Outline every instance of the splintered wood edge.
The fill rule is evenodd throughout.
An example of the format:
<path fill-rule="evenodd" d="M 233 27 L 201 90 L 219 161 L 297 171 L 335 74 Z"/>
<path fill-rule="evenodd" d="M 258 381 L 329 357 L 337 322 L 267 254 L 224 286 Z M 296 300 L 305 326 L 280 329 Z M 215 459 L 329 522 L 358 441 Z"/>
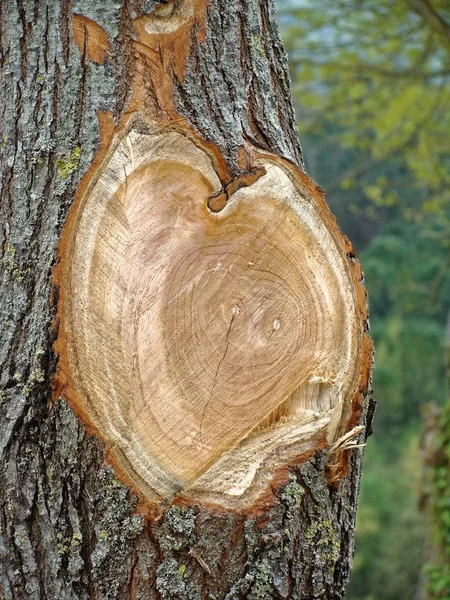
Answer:
<path fill-rule="evenodd" d="M 208 149 L 177 131 L 161 129 L 149 122 L 146 133 L 138 133 L 131 128 L 115 138 L 109 149 L 99 155 L 82 182 L 62 235 L 59 254 L 60 262 L 54 274 L 54 284 L 59 287 L 58 316 L 59 331 L 54 351 L 60 356 L 55 381 L 55 395 L 62 393 L 90 432 L 94 433 L 104 441 L 109 461 L 114 465 L 120 478 L 151 503 L 163 506 L 174 500 L 210 502 L 230 509 L 253 505 L 272 488 L 283 483 L 287 465 L 306 460 L 315 451 L 328 447 L 357 423 L 363 400 L 368 388 L 371 363 L 371 342 L 366 333 L 367 312 L 365 291 L 362 284 L 362 273 L 350 243 L 341 233 L 325 202 L 323 192 L 296 167 L 278 157 L 252 149 L 255 166 L 268 172 L 251 185 L 235 192 L 220 214 L 222 219 L 241 202 L 247 202 L 270 189 L 275 193 L 285 190 L 284 201 L 304 225 L 309 220 L 311 228 L 320 227 L 319 243 L 323 243 L 326 260 L 338 262 L 340 275 L 344 274 L 343 293 L 348 306 L 352 343 L 345 362 L 339 373 L 319 369 L 299 386 L 319 389 L 327 409 L 319 411 L 294 411 L 301 396 L 297 390 L 282 400 L 266 418 L 229 449 L 190 485 L 184 485 L 158 465 L 135 441 L 126 421 L 112 405 L 93 405 L 86 390 L 80 383 L 85 375 L 77 369 L 70 316 L 79 290 L 74 293 L 71 275 L 83 261 L 82 254 L 94 246 L 98 223 L 111 198 L 129 176 L 143 165 L 159 161 L 173 160 L 197 170 L 210 184 L 212 196 L 221 192 L 221 183 L 215 171 L 216 162 Z M 334 475 L 345 472 L 347 452 L 334 461 Z M 336 256 L 329 257 L 325 252 L 331 245 Z"/>

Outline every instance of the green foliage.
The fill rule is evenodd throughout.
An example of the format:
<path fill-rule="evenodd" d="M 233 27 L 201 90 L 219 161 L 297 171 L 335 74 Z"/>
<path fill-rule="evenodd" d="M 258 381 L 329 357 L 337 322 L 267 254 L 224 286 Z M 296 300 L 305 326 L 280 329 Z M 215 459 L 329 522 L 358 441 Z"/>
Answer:
<path fill-rule="evenodd" d="M 450 600 L 450 402 L 442 410 L 439 422 L 438 447 L 436 453 L 438 457 L 437 463 L 432 467 L 430 475 L 430 489 L 432 528 L 432 538 L 437 545 L 438 551 L 433 561 L 427 564 L 425 571 L 427 577 L 429 600 Z"/>
<path fill-rule="evenodd" d="M 328 201 L 343 230 L 354 243 L 365 272 L 370 304 L 371 334 L 375 342 L 374 391 L 379 404 L 375 424 L 375 437 L 368 440 L 357 523 L 357 546 L 354 569 L 347 600 L 410 600 L 416 596 L 423 564 L 424 528 L 418 509 L 421 470 L 419 444 L 421 405 L 430 402 L 445 404 L 444 334 L 450 299 L 450 111 L 450 4 L 445 0 L 408 0 L 404 2 L 348 0 L 277 0 L 283 38 L 289 54 L 300 133 L 308 172 L 327 192 Z M 449 558 L 447 553 L 444 559 L 427 566 L 427 578 L 435 599 L 449 598 Z M 436 528 L 445 533 L 450 522 L 449 489 L 439 495 L 436 488 L 448 484 L 448 463 L 434 491 L 442 509 Z M 444 537 L 439 545 L 450 552 L 450 537 Z"/>
<path fill-rule="evenodd" d="M 424 16 L 421 10 L 426 0 L 412 2 L 329 0 L 286 0 L 279 3 L 289 52 L 298 108 L 301 116 L 300 128 L 304 133 L 313 132 L 332 126 L 334 139 L 343 147 L 356 149 L 360 154 L 356 174 L 367 174 L 369 180 L 361 188 L 377 206 L 401 203 L 410 220 L 421 220 L 422 212 L 446 215 L 450 200 L 450 148 L 448 144 L 450 91 L 450 26 L 446 36 L 433 19 Z M 388 161 L 394 161 L 398 166 L 396 179 L 376 176 L 377 166 Z M 432 10 L 444 21 L 450 22 L 450 5 L 444 0 L 432 0 Z M 410 186 L 411 180 L 419 193 L 415 199 L 413 212 L 402 201 L 404 188 Z M 341 174 L 340 181 L 343 187 L 354 179 L 355 165 Z"/>
<path fill-rule="evenodd" d="M 428 218 L 426 226 L 399 222 L 388 225 L 372 240 L 362 255 L 370 301 L 372 327 L 371 334 L 375 341 L 376 359 L 374 374 L 374 388 L 378 397 L 382 399 L 378 423 L 381 429 L 387 429 L 390 435 L 418 420 L 421 403 L 429 401 L 442 403 L 446 400 L 444 380 L 444 329 L 450 295 L 450 271 L 448 267 L 449 252 L 446 239 L 441 236 L 443 227 L 437 218 Z"/>
<path fill-rule="evenodd" d="M 374 437 L 367 446 L 359 511 L 357 515 L 357 546 L 353 573 L 347 596 L 348 600 L 410 600 L 414 598 L 417 584 L 417 577 L 422 565 L 423 533 L 422 525 L 417 516 L 416 491 L 419 484 L 420 470 L 416 467 L 420 459 L 417 437 L 414 431 L 406 431 L 397 440 L 398 446 L 395 450 L 398 455 L 396 459 L 386 460 L 385 439 L 380 435 Z"/>
<path fill-rule="evenodd" d="M 427 579 L 427 590 L 430 600 L 440 599 L 443 600 L 450 600 L 450 565 L 430 563 L 425 566 L 425 572 Z"/>

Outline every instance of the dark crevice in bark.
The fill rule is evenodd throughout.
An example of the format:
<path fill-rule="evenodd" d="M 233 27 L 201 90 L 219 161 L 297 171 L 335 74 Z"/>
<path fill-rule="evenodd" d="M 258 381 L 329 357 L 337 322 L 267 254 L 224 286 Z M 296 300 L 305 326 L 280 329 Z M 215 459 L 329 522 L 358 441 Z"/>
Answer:
<path fill-rule="evenodd" d="M 115 59 L 113 66 L 116 75 L 115 80 L 115 87 L 114 91 L 115 103 L 114 115 L 117 121 L 122 115 L 131 97 L 131 90 L 129 84 L 134 74 L 135 69 L 134 54 L 134 50 L 132 44 L 133 34 L 129 2 L 125 0 L 120 11 L 120 25 L 119 34 L 113 42 L 115 51 Z"/>
<path fill-rule="evenodd" d="M 81 73 L 80 82 L 76 104 L 76 116 L 75 120 L 76 124 L 75 129 L 75 135 L 78 143 L 83 123 L 84 113 L 84 107 L 87 81 L 87 64 L 88 60 L 87 55 L 88 34 L 85 31 L 84 43 L 81 58 Z"/>
<path fill-rule="evenodd" d="M 71 39 L 70 31 L 71 17 L 70 4 L 70 0 L 62 0 L 61 5 L 61 21 L 60 36 L 62 52 L 62 56 L 65 66 L 67 66 L 69 61 L 70 53 L 70 37 Z"/>

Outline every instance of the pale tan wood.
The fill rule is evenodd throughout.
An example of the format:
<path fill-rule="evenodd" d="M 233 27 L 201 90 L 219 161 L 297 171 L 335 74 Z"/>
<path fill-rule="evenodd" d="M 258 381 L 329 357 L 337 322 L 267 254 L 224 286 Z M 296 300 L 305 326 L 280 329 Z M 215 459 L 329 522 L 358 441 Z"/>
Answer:
<path fill-rule="evenodd" d="M 170 500 L 180 492 L 231 506 L 256 499 L 279 466 L 310 450 L 332 444 L 350 413 L 362 373 L 363 326 L 354 281 L 340 235 L 332 219 L 293 167 L 276 157 L 254 153 L 254 164 L 266 172 L 256 182 L 235 192 L 220 212 L 209 211 L 208 199 L 220 193 L 222 186 L 209 153 L 179 131 L 159 130 L 150 124 L 144 134 L 132 129 L 118 137 L 78 203 L 70 225 L 62 281 L 63 302 L 62 321 L 66 366 L 79 412 L 105 440 L 125 475 L 151 500 Z"/>

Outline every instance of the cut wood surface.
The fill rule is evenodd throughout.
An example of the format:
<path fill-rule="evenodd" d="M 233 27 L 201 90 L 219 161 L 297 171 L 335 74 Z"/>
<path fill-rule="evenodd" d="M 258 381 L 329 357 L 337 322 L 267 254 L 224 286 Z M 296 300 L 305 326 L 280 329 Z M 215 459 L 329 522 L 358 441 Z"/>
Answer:
<path fill-rule="evenodd" d="M 232 506 L 253 500 L 266 487 L 276 468 L 305 453 L 332 444 L 347 422 L 360 381 L 363 362 L 363 321 L 349 261 L 341 237 L 316 187 L 296 168 L 277 157 L 251 150 L 253 166 L 260 173 L 256 181 L 234 192 L 220 210 L 210 210 L 211 200 L 218 197 L 223 187 L 208 153 L 180 132 L 156 128 L 139 120 L 139 126 L 118 137 L 79 200 L 64 239 L 64 261 L 61 275 L 62 337 L 56 348 L 65 358 L 69 384 L 67 393 L 82 418 L 103 438 L 122 471 L 149 500 L 170 500 L 181 492 Z"/>

